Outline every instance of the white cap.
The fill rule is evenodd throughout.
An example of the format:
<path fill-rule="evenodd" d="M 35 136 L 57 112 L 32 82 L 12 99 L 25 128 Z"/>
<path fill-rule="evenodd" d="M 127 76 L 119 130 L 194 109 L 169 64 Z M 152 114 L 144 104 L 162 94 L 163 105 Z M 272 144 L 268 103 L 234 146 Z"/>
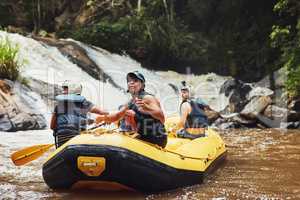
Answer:
<path fill-rule="evenodd" d="M 67 87 L 68 89 L 68 93 L 71 94 L 76 94 L 80 95 L 82 91 L 82 85 L 79 83 L 75 83 L 68 80 L 66 80 L 62 83 L 62 87 Z"/>
<path fill-rule="evenodd" d="M 69 80 L 65 80 L 62 84 L 62 87 L 69 87 L 70 81 Z"/>
<path fill-rule="evenodd" d="M 69 83 L 68 91 L 69 89 L 69 94 L 76 94 L 80 95 L 82 92 L 82 85 L 79 83 L 71 83 L 70 85 Z"/>

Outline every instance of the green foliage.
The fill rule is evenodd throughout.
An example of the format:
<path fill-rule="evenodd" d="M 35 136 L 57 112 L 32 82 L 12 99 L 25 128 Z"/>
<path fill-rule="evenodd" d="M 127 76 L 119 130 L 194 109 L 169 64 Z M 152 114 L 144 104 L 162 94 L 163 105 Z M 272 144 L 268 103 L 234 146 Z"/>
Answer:
<path fill-rule="evenodd" d="M 300 96 L 300 48 L 295 48 L 292 53 L 287 56 L 287 60 L 284 66 L 286 67 L 288 72 L 287 77 L 286 84 L 285 82 L 286 88 L 290 97 L 295 97 Z"/>
<path fill-rule="evenodd" d="M 66 36 L 91 44 L 98 46 L 100 46 L 105 49 L 109 50 L 113 52 L 121 53 L 125 49 L 126 49 L 129 44 L 129 32 L 127 24 L 120 21 L 115 23 L 111 23 L 107 20 L 103 20 L 97 24 L 85 27 L 84 28 L 80 27 L 73 30 L 70 28 L 58 34 L 62 37 Z"/>
<path fill-rule="evenodd" d="M 282 53 L 281 56 L 281 62 L 278 64 L 285 67 L 287 71 L 287 78 L 285 83 L 285 87 L 290 97 L 295 97 L 300 96 L 300 17 L 297 11 L 300 7 L 300 2 L 293 0 L 279 0 L 277 4 L 274 7 L 274 11 L 278 13 L 281 17 L 282 21 L 280 25 L 273 26 L 272 32 L 270 35 L 272 42 L 272 46 L 280 48 Z M 287 17 L 297 20 L 286 20 Z"/>
<path fill-rule="evenodd" d="M 279 0 L 275 5 L 273 9 L 275 12 L 282 12 L 282 11 L 287 9 L 288 5 L 288 0 Z"/>
<path fill-rule="evenodd" d="M 268 73 L 279 67 L 278 63 L 281 52 L 283 48 L 280 44 L 293 41 L 285 38 L 293 37 L 296 30 L 290 20 L 295 18 L 298 8 L 294 6 L 298 4 L 298 0 L 254 0 L 250 1 L 232 0 L 154 0 L 148 1 L 142 0 L 139 8 L 137 0 L 117 0 L 113 1 L 93 0 L 86 0 L 71 4 L 64 1 L 19 0 L 17 6 L 19 13 L 12 16 L 29 19 L 30 25 L 24 25 L 37 33 L 41 30 L 49 32 L 59 29 L 57 36 L 62 37 L 69 37 L 104 48 L 113 52 L 127 54 L 141 62 L 146 67 L 163 70 L 171 69 L 181 72 L 186 72 L 186 67 L 190 67 L 193 73 L 215 72 L 224 75 L 231 75 L 246 81 L 255 81 L 259 80 Z M 10 10 L 16 9 L 5 9 L 13 2 L 5 0 L 0 5 L 6 5 L 1 9 Z M 82 18 L 86 20 L 84 25 L 79 25 L 78 20 Z M 279 13 L 279 17 L 274 14 L 273 8 Z M 61 29 L 61 25 L 66 26 Z M 273 29 L 273 33 L 269 36 Z"/>
<path fill-rule="evenodd" d="M 99 23 L 86 27 L 79 27 L 74 30 L 61 32 L 58 36 L 67 37 L 72 37 L 78 40 L 102 47 L 111 51 L 119 53 L 127 53 L 147 66 L 167 66 L 169 67 L 181 65 L 187 66 L 192 65 L 197 65 L 201 64 L 203 55 L 207 50 L 207 41 L 203 38 L 201 33 L 194 33 L 189 31 L 188 27 L 181 18 L 177 17 L 171 5 L 167 5 L 161 0 L 144 2 L 140 12 L 134 11 L 129 15 L 121 17 L 116 20 L 106 19 L 102 19 Z M 182 68 L 183 73 L 186 69 Z"/>
<path fill-rule="evenodd" d="M 17 57 L 19 51 L 19 47 L 17 46 L 13 46 L 9 40 L 7 39 L 9 38 L 1 39 L 0 37 L 0 77 L 12 80 L 17 80 L 19 77 L 19 73 L 22 66 L 22 63 L 18 62 Z"/>

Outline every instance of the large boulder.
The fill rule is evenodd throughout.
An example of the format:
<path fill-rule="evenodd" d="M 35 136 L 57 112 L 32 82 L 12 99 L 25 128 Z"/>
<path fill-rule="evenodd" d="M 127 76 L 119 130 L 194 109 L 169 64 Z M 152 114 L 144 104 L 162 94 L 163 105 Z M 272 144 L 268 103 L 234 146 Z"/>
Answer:
<path fill-rule="evenodd" d="M 300 112 L 297 112 L 293 110 L 290 110 L 286 108 L 279 107 L 275 105 L 270 105 L 265 109 L 263 114 L 268 117 L 268 118 L 273 119 L 279 120 L 283 122 L 292 122 L 299 121 L 300 119 Z"/>
<path fill-rule="evenodd" d="M 240 113 L 243 116 L 249 119 L 253 119 L 257 118 L 258 114 L 259 114 L 264 111 L 266 107 L 272 103 L 272 99 L 268 96 L 255 96 L 243 109 Z"/>
<path fill-rule="evenodd" d="M 211 126 L 213 126 L 221 129 L 236 128 L 250 128 L 257 127 L 257 122 L 254 118 L 254 120 L 248 119 L 245 118 L 238 113 L 234 113 L 225 115 L 220 114 L 219 116 L 221 116 L 213 122 Z"/>
<path fill-rule="evenodd" d="M 15 131 L 24 130 L 43 129 L 47 127 L 47 122 L 41 112 L 40 114 L 36 108 L 38 103 L 36 98 L 32 97 L 31 94 L 32 91 L 28 88 L 24 86 L 19 83 L 6 80 L 0 80 L 0 131 Z"/>
<path fill-rule="evenodd" d="M 288 107 L 290 110 L 293 110 L 297 112 L 300 112 L 300 97 L 299 99 L 293 100 L 291 101 Z"/>
<path fill-rule="evenodd" d="M 205 114 L 206 114 L 208 119 L 208 123 L 211 124 L 220 117 L 220 114 L 217 112 L 213 110 L 205 110 Z"/>
<path fill-rule="evenodd" d="M 230 79 L 226 81 L 223 84 L 220 89 L 220 94 L 224 93 L 226 97 L 229 97 L 229 105 L 221 112 L 225 113 L 229 113 L 240 112 L 247 103 L 248 102 L 247 95 L 252 89 L 252 87 L 250 84 L 246 84 L 239 80 L 234 79 Z"/>
<path fill-rule="evenodd" d="M 285 129 L 295 129 L 300 128 L 300 122 L 299 121 L 297 122 L 281 122 L 280 124 L 280 128 Z"/>
<path fill-rule="evenodd" d="M 13 131 L 14 129 L 13 125 L 11 121 L 7 115 L 5 114 L 1 115 L 0 116 L 0 130 L 3 131 Z"/>
<path fill-rule="evenodd" d="M 248 93 L 247 98 L 249 101 L 255 97 L 266 96 L 272 96 L 274 93 L 275 92 L 269 89 L 270 88 L 260 87 L 256 87 L 254 88 Z"/>

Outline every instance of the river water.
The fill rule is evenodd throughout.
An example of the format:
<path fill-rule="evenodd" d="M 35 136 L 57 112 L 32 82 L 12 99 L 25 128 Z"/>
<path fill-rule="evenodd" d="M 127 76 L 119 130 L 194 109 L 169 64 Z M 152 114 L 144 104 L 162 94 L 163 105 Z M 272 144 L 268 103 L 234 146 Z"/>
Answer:
<path fill-rule="evenodd" d="M 294 130 L 288 131 L 284 130 L 270 129 L 261 130 L 255 129 L 250 129 L 246 130 L 234 130 L 222 131 L 221 134 L 225 141 L 228 149 L 227 161 L 217 170 L 206 178 L 203 184 L 179 189 L 158 194 L 148 195 L 133 193 L 117 193 L 93 191 L 54 191 L 48 188 L 43 181 L 41 168 L 42 164 L 48 154 L 26 165 L 18 167 L 14 166 L 9 158 L 10 154 L 24 147 L 37 144 L 52 143 L 53 138 L 50 130 L 9 133 L 0 132 L 0 199 L 110 199 L 211 199 L 215 200 L 232 199 L 300 199 L 300 130 Z"/>

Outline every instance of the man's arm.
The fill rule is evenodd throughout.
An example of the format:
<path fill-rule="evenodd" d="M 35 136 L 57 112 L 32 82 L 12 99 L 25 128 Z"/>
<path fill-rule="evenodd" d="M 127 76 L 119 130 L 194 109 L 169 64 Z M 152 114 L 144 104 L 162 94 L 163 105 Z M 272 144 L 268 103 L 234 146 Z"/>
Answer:
<path fill-rule="evenodd" d="M 91 113 L 93 113 L 101 115 L 108 115 L 109 113 L 109 112 L 101 110 L 101 109 L 95 106 L 93 106 L 90 110 Z"/>
<path fill-rule="evenodd" d="M 127 109 L 128 111 L 128 106 L 126 105 L 124 105 L 119 111 L 115 113 L 109 114 L 100 115 L 96 117 L 96 122 L 97 124 L 102 122 L 111 123 L 119 120 L 125 116 Z"/>
<path fill-rule="evenodd" d="M 52 130 L 56 129 L 56 119 L 57 121 L 56 115 L 54 112 L 51 117 L 50 127 Z"/>
<path fill-rule="evenodd" d="M 139 99 L 135 102 L 138 107 L 139 111 L 149 114 L 156 119 L 160 120 L 163 124 L 165 121 L 164 113 L 163 112 L 159 102 L 155 97 L 148 95 L 143 98 L 144 99 Z"/>
<path fill-rule="evenodd" d="M 184 128 L 184 125 L 186 122 L 188 114 L 191 112 L 191 107 L 189 103 L 188 102 L 184 102 L 181 107 L 181 114 L 179 124 L 177 126 L 178 129 Z"/>

